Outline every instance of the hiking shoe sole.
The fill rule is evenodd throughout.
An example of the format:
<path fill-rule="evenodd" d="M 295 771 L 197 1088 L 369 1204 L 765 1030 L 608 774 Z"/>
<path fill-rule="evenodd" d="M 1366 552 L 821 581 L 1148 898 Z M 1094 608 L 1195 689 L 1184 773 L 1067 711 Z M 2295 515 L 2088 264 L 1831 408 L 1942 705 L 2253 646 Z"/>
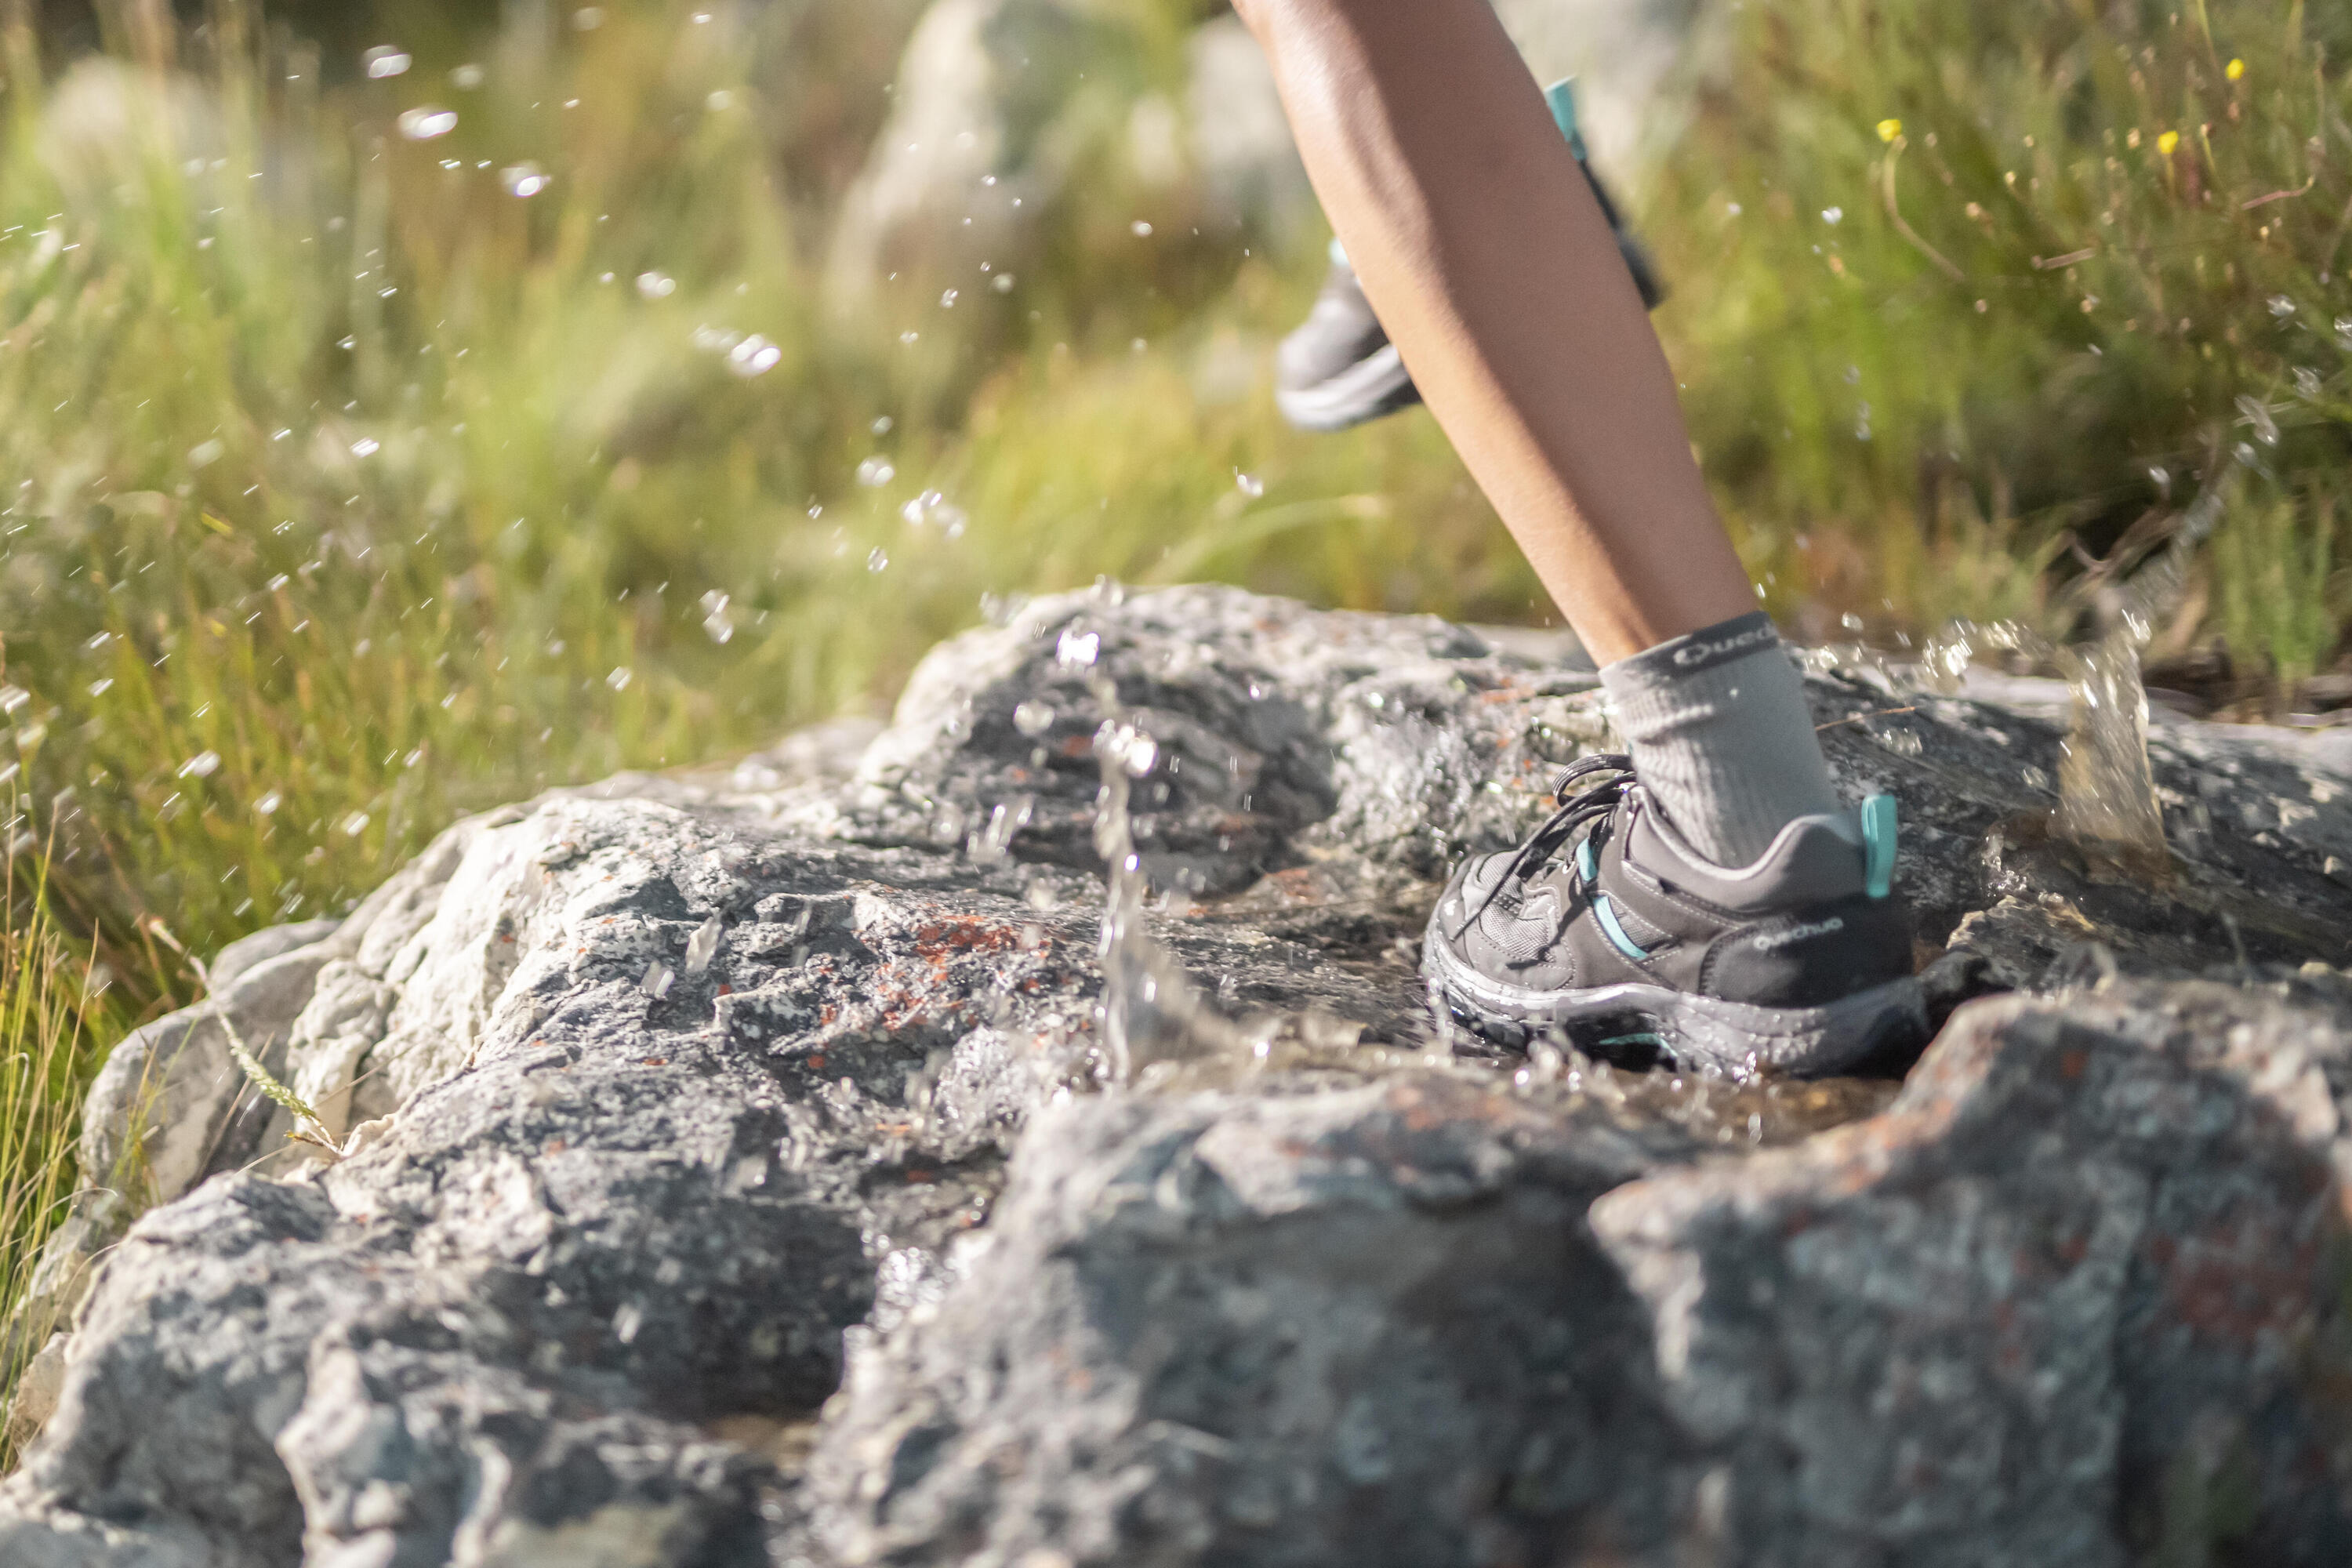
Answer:
<path fill-rule="evenodd" d="M 1283 416 L 1297 428 L 1319 433 L 1335 432 L 1373 420 L 1421 402 L 1421 396 L 1394 344 L 1390 343 L 1336 374 L 1310 386 L 1276 389 L 1276 403 Z"/>
<path fill-rule="evenodd" d="M 1761 1073 L 1809 1077 L 1831 1076 L 1888 1047 L 1926 1039 L 1928 1019 L 1925 993 L 1916 977 L 1896 980 L 1819 1007 L 1775 1008 L 1717 999 L 1652 984 L 1627 983 L 1574 991 L 1545 992 L 1517 987 L 1477 973 L 1435 942 L 1425 943 L 1423 968 L 1434 1007 L 1481 1037 L 1521 1050 L 1552 1032 L 1596 1056 L 1622 1055 L 1625 1046 L 1650 1046 L 1687 1069 L 1743 1079 Z"/>

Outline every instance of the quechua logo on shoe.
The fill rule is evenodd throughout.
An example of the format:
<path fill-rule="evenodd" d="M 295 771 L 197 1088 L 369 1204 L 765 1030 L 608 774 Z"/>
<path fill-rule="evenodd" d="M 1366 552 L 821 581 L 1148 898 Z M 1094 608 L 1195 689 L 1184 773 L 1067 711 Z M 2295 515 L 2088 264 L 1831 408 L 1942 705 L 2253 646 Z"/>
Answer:
<path fill-rule="evenodd" d="M 1843 931 L 1845 923 L 1842 917 L 1832 917 L 1819 922 L 1801 925 L 1782 931 L 1764 933 L 1752 939 L 1752 945 L 1760 951 L 1776 952 L 1803 942 Z"/>

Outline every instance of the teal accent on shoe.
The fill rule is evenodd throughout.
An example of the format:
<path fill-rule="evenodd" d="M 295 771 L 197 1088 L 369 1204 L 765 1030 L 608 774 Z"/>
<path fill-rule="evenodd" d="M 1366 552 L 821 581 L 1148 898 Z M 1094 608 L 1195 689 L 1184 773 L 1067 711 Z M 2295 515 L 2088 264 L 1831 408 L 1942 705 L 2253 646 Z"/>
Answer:
<path fill-rule="evenodd" d="M 1596 897 L 1593 907 L 1596 918 L 1612 942 L 1629 958 L 1638 962 L 1646 961 L 1651 955 L 1633 941 L 1621 923 L 1608 897 L 1603 894 Z"/>
<path fill-rule="evenodd" d="M 1587 149 L 1580 132 L 1573 77 L 1570 77 L 1555 83 L 1545 89 L 1546 100 L 1558 128 L 1580 162 L 1588 160 Z"/>
<path fill-rule="evenodd" d="M 1871 899 L 1883 900 L 1891 895 L 1897 850 L 1898 823 L 1897 803 L 1893 796 L 1881 795 L 1868 797 L 1862 805 L 1861 816 L 1866 851 L 1866 889 Z"/>
<path fill-rule="evenodd" d="M 1642 1045 L 1663 1047 L 1668 1044 L 1664 1037 L 1654 1033 L 1639 1033 L 1605 1039 L 1600 1042 L 1602 1046 Z"/>
<path fill-rule="evenodd" d="M 1576 868 L 1583 880 L 1588 886 L 1597 880 L 1597 868 L 1596 858 L 1591 838 L 1587 837 L 1580 843 L 1576 855 Z"/>

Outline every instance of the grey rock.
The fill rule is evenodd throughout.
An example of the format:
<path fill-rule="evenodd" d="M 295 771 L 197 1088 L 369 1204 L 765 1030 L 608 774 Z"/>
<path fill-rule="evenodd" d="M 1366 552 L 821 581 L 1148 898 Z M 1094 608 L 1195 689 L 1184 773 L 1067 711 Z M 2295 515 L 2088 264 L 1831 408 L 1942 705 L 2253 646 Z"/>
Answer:
<path fill-rule="evenodd" d="M 231 990 L 247 972 L 261 964 L 332 937 L 344 925 L 341 920 L 324 919 L 268 928 L 225 947 L 207 968 L 208 988 L 217 994 Z"/>
<path fill-rule="evenodd" d="M 2137 883 L 2048 834 L 2059 731 L 1993 702 L 1912 693 L 1888 672 L 1828 669 L 1808 687 L 1842 781 L 1900 797 L 1923 957 L 1949 1026 L 1906 1081 L 1736 1085 L 1626 1072 L 1573 1056 L 1496 1057 L 1433 1031 L 1415 990 L 1413 942 L 1437 877 L 1461 849 L 1507 844 L 1541 816 L 1557 767 L 1611 741 L 1588 665 L 1569 648 L 1206 588 L 1039 599 L 939 649 L 849 774 L 831 742 L 728 774 L 618 781 L 460 823 L 331 934 L 245 967 L 215 1002 L 150 1030 L 103 1089 L 86 1158 L 119 1160 L 124 1084 L 198 1062 L 226 1014 L 325 1114 L 342 1159 L 294 1146 L 227 1081 L 185 1074 L 153 1141 L 193 1187 L 115 1228 L 58 1355 L 55 1415 L 0 1496 L 0 1562 L 65 1565 L 979 1563 L 2070 1563 L 2216 1560 L 2334 1564 L 2352 1550 L 2352 1338 L 2343 1280 L 2352 1098 L 2352 892 L 2326 869 L 2352 855 L 2352 784 L 2264 737 L 2160 731 L 2150 746 L 2178 862 L 2163 886 Z M 1237 1026 L 1118 1089 L 1103 1081 L 1093 745 L 1106 690 L 1159 744 L 1137 794 L 1136 846 L 1162 893 L 1150 929 Z"/>
<path fill-rule="evenodd" d="M 888 273 L 919 274 L 927 280 L 978 279 L 980 262 L 1018 272 L 1034 253 L 1042 220 L 1062 190 L 1079 146 L 1054 131 L 1086 72 L 1116 83 L 1131 79 L 1138 39 L 1111 9 L 1079 0 L 933 0 L 908 43 L 893 95 L 892 110 L 837 218 L 828 265 L 828 288 L 836 303 L 866 303 Z"/>
<path fill-rule="evenodd" d="M 943 285 L 971 289 L 981 263 L 1019 274 L 1049 241 L 1077 168 L 1118 170 L 1117 178 L 1215 231 L 1284 239 L 1320 221 L 1266 61 L 1255 42 L 1232 15 L 1210 15 L 1185 40 L 1181 59 L 1163 59 L 1160 35 L 1103 0 L 933 0 L 902 56 L 889 115 L 842 208 L 828 259 L 828 288 L 836 303 L 867 305 L 888 276 L 924 280 L 913 296 L 930 300 Z M 1497 0 L 1496 10 L 1540 81 L 1578 76 L 1581 125 L 1604 169 L 1621 186 L 1630 184 L 1671 141 L 1717 8 L 1691 0 Z M 1178 68 L 1186 79 L 1181 95 L 1160 86 Z"/>

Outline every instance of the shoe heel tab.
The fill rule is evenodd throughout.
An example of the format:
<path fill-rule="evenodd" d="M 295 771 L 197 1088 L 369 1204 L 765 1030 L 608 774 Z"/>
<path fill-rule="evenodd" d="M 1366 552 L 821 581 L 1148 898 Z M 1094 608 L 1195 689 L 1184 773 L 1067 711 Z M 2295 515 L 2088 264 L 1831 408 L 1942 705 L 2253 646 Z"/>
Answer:
<path fill-rule="evenodd" d="M 1899 825 L 1897 802 L 1892 795 L 1877 795 L 1865 798 L 1860 811 L 1865 850 L 1865 891 L 1872 900 L 1884 900 L 1891 895 L 1898 846 Z"/>

